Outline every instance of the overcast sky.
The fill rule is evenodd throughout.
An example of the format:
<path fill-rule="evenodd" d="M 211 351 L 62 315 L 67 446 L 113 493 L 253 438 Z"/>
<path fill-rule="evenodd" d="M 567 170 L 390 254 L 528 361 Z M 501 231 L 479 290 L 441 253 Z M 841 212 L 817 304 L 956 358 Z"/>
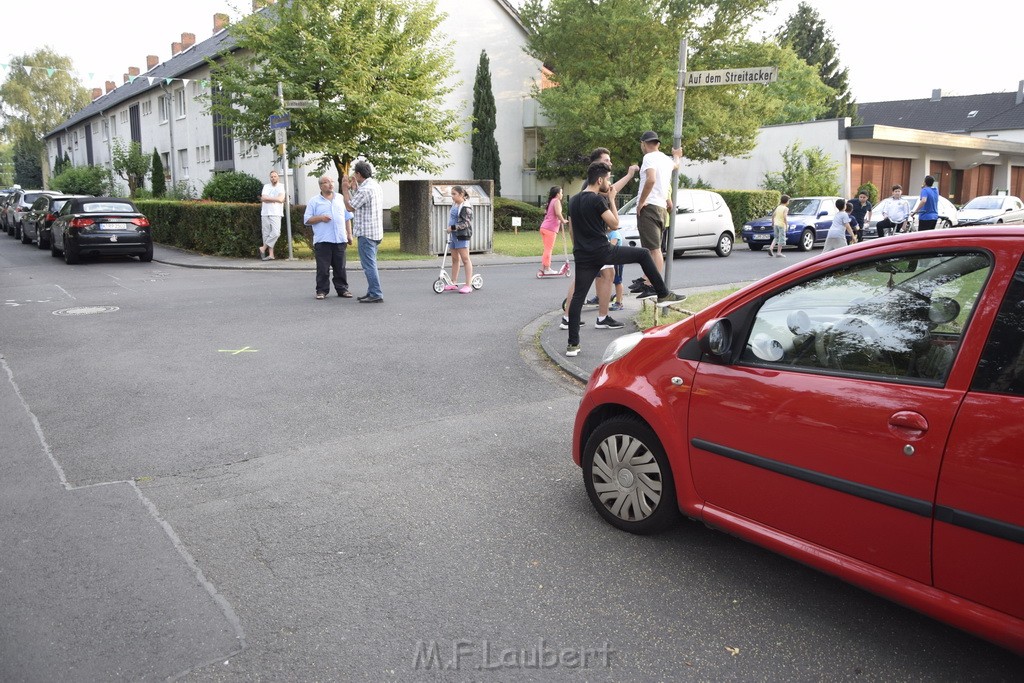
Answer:
<path fill-rule="evenodd" d="M 933 89 L 941 89 L 944 95 L 1015 91 L 1024 76 L 1024 59 L 1020 59 L 1020 21 L 1010 2 L 991 0 L 960 2 L 941 0 L 915 4 L 885 0 L 854 0 L 847 2 L 817 0 L 810 3 L 829 24 L 838 45 L 841 61 L 849 70 L 852 95 L 860 102 L 929 98 Z M 233 5 L 250 12 L 252 3 L 217 0 L 178 0 L 165 6 L 166 14 L 154 21 L 155 9 L 136 1 L 108 0 L 98 5 L 85 2 L 61 3 L 58 21 L 45 22 L 50 30 L 23 27 L 5 31 L 0 46 L 0 64 L 46 45 L 71 58 L 85 87 L 102 87 L 107 79 L 121 84 L 129 66 L 136 66 L 145 72 L 147 54 L 156 54 L 163 62 L 171 57 L 171 43 L 179 41 L 181 32 L 193 32 L 199 42 L 212 35 L 214 13 L 223 12 L 236 19 L 241 15 Z M 754 36 L 773 33 L 794 10 L 800 0 L 778 0 L 774 14 L 759 24 Z M 6 78 L 8 70 L 0 68 L 0 79 Z M 470 5 L 490 0 L 471 0 Z"/>

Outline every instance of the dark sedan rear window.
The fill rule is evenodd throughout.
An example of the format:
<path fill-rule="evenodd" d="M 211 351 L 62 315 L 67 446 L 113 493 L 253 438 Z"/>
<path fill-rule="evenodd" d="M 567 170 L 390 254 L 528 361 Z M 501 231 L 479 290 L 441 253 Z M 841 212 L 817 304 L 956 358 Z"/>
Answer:
<path fill-rule="evenodd" d="M 132 205 L 127 203 L 111 202 L 90 202 L 82 204 L 82 213 L 135 213 L 137 209 Z"/>
<path fill-rule="evenodd" d="M 41 193 L 28 193 L 23 196 L 22 201 L 27 204 L 31 204 L 35 202 L 41 195 Z"/>

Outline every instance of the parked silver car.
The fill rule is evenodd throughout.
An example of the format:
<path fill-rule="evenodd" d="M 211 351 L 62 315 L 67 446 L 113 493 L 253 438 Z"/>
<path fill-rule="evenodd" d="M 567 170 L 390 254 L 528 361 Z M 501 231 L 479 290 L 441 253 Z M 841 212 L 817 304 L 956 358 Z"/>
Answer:
<path fill-rule="evenodd" d="M 677 190 L 675 206 L 676 215 L 673 254 L 677 256 L 688 250 L 711 249 L 720 257 L 726 257 L 731 254 L 735 240 L 735 233 L 731 211 L 720 194 L 712 191 L 685 188 Z M 636 207 L 638 198 L 634 197 L 619 210 L 619 227 L 624 243 L 630 246 L 641 246 L 636 221 Z"/>
<path fill-rule="evenodd" d="M 958 217 L 961 223 L 980 224 L 1019 223 L 1024 222 L 1024 204 L 1020 198 L 1013 196 L 1006 196 L 989 195 L 976 197 L 963 206 L 958 213 Z"/>

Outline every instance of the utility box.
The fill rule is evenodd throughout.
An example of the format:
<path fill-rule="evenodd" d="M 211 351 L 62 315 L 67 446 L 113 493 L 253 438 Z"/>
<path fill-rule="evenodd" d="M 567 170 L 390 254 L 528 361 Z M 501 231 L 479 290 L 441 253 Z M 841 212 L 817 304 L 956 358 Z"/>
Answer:
<path fill-rule="evenodd" d="M 400 232 L 400 247 L 403 252 L 428 255 L 442 255 L 449 237 L 449 214 L 452 206 L 451 187 L 461 185 L 469 195 L 468 201 L 474 212 L 472 237 L 469 248 L 472 253 L 489 252 L 493 249 L 494 218 L 493 211 L 493 180 L 404 180 L 399 182 Z"/>

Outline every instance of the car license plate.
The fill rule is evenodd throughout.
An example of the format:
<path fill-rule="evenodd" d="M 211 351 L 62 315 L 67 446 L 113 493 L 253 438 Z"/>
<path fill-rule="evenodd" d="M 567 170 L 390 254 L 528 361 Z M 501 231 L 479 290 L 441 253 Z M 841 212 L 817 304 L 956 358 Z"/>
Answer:
<path fill-rule="evenodd" d="M 101 230 L 125 230 L 130 228 L 130 224 L 126 223 L 118 222 L 106 222 L 98 224 Z"/>
<path fill-rule="evenodd" d="M 753 234 L 752 239 L 756 241 L 768 241 L 773 238 L 773 235 L 767 234 Z"/>

